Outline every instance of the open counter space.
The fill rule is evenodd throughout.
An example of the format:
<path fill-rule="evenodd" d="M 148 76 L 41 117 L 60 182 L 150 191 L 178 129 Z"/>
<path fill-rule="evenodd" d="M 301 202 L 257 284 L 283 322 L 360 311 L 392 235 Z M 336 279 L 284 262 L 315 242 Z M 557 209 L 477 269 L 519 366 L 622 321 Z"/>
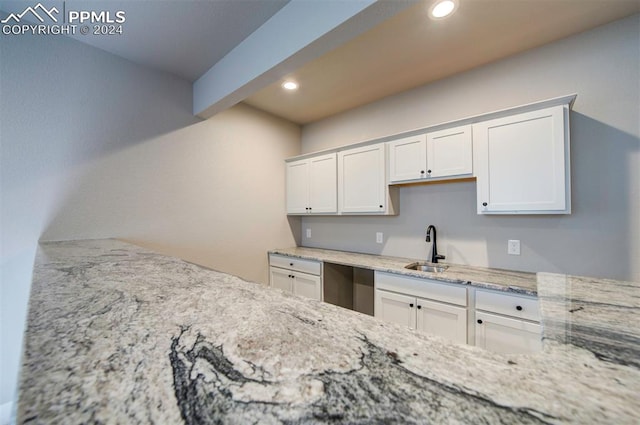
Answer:
<path fill-rule="evenodd" d="M 497 355 L 472 346 L 454 344 L 328 304 L 294 296 L 115 240 L 41 243 L 35 265 L 19 390 L 18 423 L 510 423 L 636 423 L 640 417 L 640 334 L 636 323 L 640 307 L 640 284 L 545 274 L 537 274 L 537 292 L 540 299 L 545 340 L 543 352 L 535 355 Z M 451 271 L 451 279 L 486 281 L 477 277 L 460 278 L 457 269 Z M 387 268 L 386 259 L 380 258 L 380 267 Z"/>

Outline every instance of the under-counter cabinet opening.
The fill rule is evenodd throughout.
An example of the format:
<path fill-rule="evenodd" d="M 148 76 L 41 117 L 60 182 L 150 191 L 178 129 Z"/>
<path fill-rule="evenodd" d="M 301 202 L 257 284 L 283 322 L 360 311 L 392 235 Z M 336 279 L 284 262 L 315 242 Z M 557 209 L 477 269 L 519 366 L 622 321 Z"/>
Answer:
<path fill-rule="evenodd" d="M 368 315 L 374 316 L 374 272 L 367 269 L 276 254 L 269 254 L 270 286 L 281 290 L 332 304 Z"/>
<path fill-rule="evenodd" d="M 349 266 L 324 262 L 324 301 L 345 308 L 373 316 L 374 314 L 374 274 L 372 270 Z"/>

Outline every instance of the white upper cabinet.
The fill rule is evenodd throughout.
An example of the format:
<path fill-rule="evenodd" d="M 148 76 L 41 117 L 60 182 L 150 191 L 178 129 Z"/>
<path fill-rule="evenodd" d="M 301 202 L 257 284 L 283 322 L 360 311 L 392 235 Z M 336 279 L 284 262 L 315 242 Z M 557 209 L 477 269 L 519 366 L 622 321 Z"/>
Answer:
<path fill-rule="evenodd" d="M 477 214 L 571 214 L 569 130 L 569 110 L 576 96 L 569 95 L 539 102 L 519 106 L 418 130 L 421 134 L 391 140 L 385 143 L 376 140 L 361 143 L 354 147 L 340 147 L 330 153 L 324 152 L 286 161 L 287 214 L 362 215 L 394 215 L 398 213 L 398 188 L 400 184 L 471 178 L 475 176 L 477 185 Z"/>
<path fill-rule="evenodd" d="M 288 214 L 292 214 L 307 213 L 309 205 L 309 162 L 306 160 L 299 160 L 301 161 L 290 162 L 286 164 L 286 208 Z"/>
<path fill-rule="evenodd" d="M 389 152 L 389 179 L 390 183 L 408 182 L 442 178 L 470 177 L 472 173 L 472 133 L 470 125 L 466 125 L 395 140 L 388 142 Z"/>
<path fill-rule="evenodd" d="M 309 176 L 309 195 L 310 213 L 337 213 L 337 166 L 336 153 L 332 154 L 319 156 L 309 159 L 310 165 Z"/>
<path fill-rule="evenodd" d="M 394 210 L 390 196 L 386 179 L 385 160 L 385 145 L 380 143 L 341 151 L 338 154 L 338 208 L 340 213 L 353 214 L 393 214 Z"/>
<path fill-rule="evenodd" d="M 570 202 L 569 142 L 568 105 L 561 105 L 473 124 L 474 164 L 477 181 L 477 214 L 567 214 L 571 213 Z"/>
<path fill-rule="evenodd" d="M 458 127 L 427 133 L 427 176 L 432 178 L 471 175 L 473 170 L 472 162 L 473 158 L 472 149 L 472 131 L 470 125 Z"/>
<path fill-rule="evenodd" d="M 337 174 L 336 153 L 331 153 L 297 161 L 287 162 L 286 167 L 286 184 L 287 214 L 333 214 L 337 212 Z"/>
<path fill-rule="evenodd" d="M 408 181 L 422 179 L 426 177 L 427 163 L 427 143 L 426 134 L 403 138 L 388 142 L 389 156 L 389 180 L 391 183 L 396 182 Z"/>

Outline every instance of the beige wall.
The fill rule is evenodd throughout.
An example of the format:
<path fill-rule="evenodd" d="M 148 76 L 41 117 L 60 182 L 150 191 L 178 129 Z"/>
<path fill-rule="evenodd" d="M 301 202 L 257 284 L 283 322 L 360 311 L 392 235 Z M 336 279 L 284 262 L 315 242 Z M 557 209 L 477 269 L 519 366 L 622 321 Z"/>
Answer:
<path fill-rule="evenodd" d="M 299 232 L 299 221 L 292 226 L 285 214 L 283 158 L 299 153 L 299 127 L 248 106 L 240 104 L 207 120 L 137 144 L 103 157 L 80 169 L 65 188 L 64 196 L 42 236 L 43 240 L 116 237 L 212 268 L 237 275 L 249 280 L 268 284 L 267 249 L 296 245 L 292 229 Z"/>
<path fill-rule="evenodd" d="M 4 414 L 14 395 L 33 261 L 38 239 L 121 238 L 216 269 L 262 283 L 268 282 L 266 249 L 294 245 L 300 226 L 299 220 L 286 218 L 284 196 L 284 158 L 300 153 L 300 127 L 241 104 L 204 122 L 192 116 L 191 84 L 174 76 L 150 70 L 65 37 L 0 37 L 0 104 L 1 122 L 0 209 L 1 216 L 0 413 Z"/>
<path fill-rule="evenodd" d="M 475 212 L 476 183 L 461 183 L 405 187 L 400 190 L 400 215 L 396 217 L 346 217 L 304 218 L 302 229 L 312 228 L 312 239 L 303 238 L 303 245 L 420 258 L 427 258 L 428 246 L 424 241 L 425 227 L 433 223 L 438 229 L 438 246 L 449 262 L 530 271 L 548 271 L 640 281 L 640 37 L 640 16 L 632 17 L 412 90 L 382 100 L 303 127 L 303 149 L 305 153 L 372 139 L 499 109 L 573 93 L 578 95 L 571 117 L 571 143 L 573 215 L 567 216 L 478 216 Z M 522 256 L 507 256 L 507 239 L 520 239 L 522 246 Z M 385 243 L 381 245 L 375 243 L 375 231 L 385 232 Z"/>

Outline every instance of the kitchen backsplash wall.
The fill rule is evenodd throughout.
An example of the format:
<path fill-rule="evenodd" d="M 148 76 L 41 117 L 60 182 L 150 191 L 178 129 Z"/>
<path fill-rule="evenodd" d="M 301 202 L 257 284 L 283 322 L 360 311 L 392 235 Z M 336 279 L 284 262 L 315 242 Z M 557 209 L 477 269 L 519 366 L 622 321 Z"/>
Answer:
<path fill-rule="evenodd" d="M 303 217 L 302 222 L 302 245 L 427 259 L 429 245 L 424 241 L 426 225 L 433 224 L 438 228 L 438 246 L 449 262 L 530 271 L 547 271 L 640 281 L 640 48 L 640 15 L 636 15 L 569 38 L 424 86 L 393 96 L 303 127 L 302 150 L 306 153 L 368 140 L 482 113 L 572 93 L 578 94 L 571 116 L 571 152 L 573 213 L 568 216 L 477 216 L 475 207 L 476 187 L 475 182 L 407 186 L 400 189 L 400 215 L 396 217 Z M 507 242 L 510 238 L 521 240 L 521 256 L 507 255 Z M 375 232 L 384 232 L 384 244 L 376 244 Z M 305 229 L 311 229 L 312 237 L 306 238 Z"/>

